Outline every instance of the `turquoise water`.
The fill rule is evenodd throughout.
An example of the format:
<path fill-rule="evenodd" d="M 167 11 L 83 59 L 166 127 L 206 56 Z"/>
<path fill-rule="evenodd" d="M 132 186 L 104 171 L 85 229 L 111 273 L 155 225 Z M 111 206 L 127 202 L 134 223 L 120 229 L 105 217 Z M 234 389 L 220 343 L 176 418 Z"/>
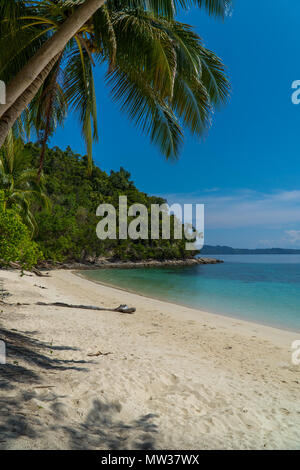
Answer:
<path fill-rule="evenodd" d="M 212 265 L 202 265 L 190 267 L 119 269 L 104 269 L 93 271 L 86 271 L 85 274 L 88 278 L 134 291 L 146 295 L 215 313 L 293 330 L 300 331 L 300 255 L 221 255 L 217 256 L 224 260 L 224 264 Z"/>

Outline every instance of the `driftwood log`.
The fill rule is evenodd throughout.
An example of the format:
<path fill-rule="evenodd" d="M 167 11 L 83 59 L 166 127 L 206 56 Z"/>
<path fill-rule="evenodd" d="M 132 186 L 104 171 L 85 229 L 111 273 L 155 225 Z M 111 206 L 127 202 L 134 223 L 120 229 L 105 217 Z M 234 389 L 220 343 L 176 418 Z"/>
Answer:
<path fill-rule="evenodd" d="M 51 306 L 67 308 L 80 309 L 99 311 L 106 311 L 117 312 L 127 314 L 132 314 L 136 312 L 136 308 L 132 307 L 128 307 L 127 305 L 121 305 L 118 307 L 114 309 L 107 308 L 94 306 L 81 305 L 77 305 L 69 304 L 61 302 L 47 303 L 41 302 L 37 302 L 33 305 L 46 306 Z M 33 304 L 25 303 L 8 303 L 2 300 L 0 300 L 0 305 L 11 306 L 28 306 Z"/>
<path fill-rule="evenodd" d="M 47 303 L 41 302 L 37 302 L 36 305 L 45 306 L 52 306 L 68 308 L 82 309 L 93 310 L 101 311 L 110 310 L 114 311 L 114 309 L 108 309 L 95 306 L 75 305 L 65 303 L 61 302 Z"/>
<path fill-rule="evenodd" d="M 37 302 L 36 305 L 45 306 L 53 306 L 66 308 L 81 309 L 91 310 L 102 311 L 109 311 L 116 312 L 132 314 L 137 310 L 134 308 L 130 308 L 126 305 L 121 305 L 118 307 L 114 309 L 107 308 L 94 306 L 78 305 L 74 305 L 61 302 L 47 303 L 41 302 Z"/>

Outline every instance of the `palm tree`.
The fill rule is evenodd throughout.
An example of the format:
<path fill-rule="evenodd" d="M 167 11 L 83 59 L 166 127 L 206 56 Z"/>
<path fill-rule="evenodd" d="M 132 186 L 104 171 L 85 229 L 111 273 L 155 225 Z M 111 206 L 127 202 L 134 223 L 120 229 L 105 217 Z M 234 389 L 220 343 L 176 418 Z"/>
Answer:
<path fill-rule="evenodd" d="M 4 191 L 4 209 L 14 207 L 18 210 L 23 221 L 27 225 L 31 231 L 32 237 L 37 231 L 37 226 L 33 212 L 34 206 L 39 207 L 49 207 L 49 201 L 43 190 L 43 179 L 37 184 L 37 170 L 28 168 L 30 155 L 25 149 L 21 139 L 14 139 L 11 131 L 5 143 L 5 144 L 0 150 L 0 189 Z"/>
<path fill-rule="evenodd" d="M 30 11 L 24 4 L 17 15 L 18 33 L 4 35 L 3 44 L 13 36 L 17 47 L 22 35 L 23 48 L 12 60 L 0 62 L 0 74 L 9 77 L 21 62 L 22 88 L 18 88 L 18 72 L 8 88 L 8 105 L 2 109 L 2 118 L 0 122 L 0 143 L 15 120 L 30 102 L 40 110 L 46 109 L 44 124 L 44 135 L 49 134 L 49 123 L 54 106 L 50 105 L 54 100 L 46 90 L 50 83 L 52 93 L 57 93 L 56 79 L 59 74 L 55 72 L 58 63 L 64 71 L 62 93 L 65 110 L 69 103 L 79 112 L 91 162 L 92 139 L 97 137 L 97 122 L 93 70 L 94 62 L 108 63 L 107 82 L 111 87 L 113 99 L 120 101 L 122 109 L 126 111 L 134 122 L 150 135 L 151 140 L 157 143 L 167 158 L 177 157 L 183 136 L 181 122 L 200 137 L 210 124 L 212 107 L 222 104 L 228 96 L 229 84 L 224 74 L 224 66 L 218 57 L 203 46 L 200 39 L 189 27 L 174 20 L 176 2 L 169 0 L 149 0 L 145 2 L 141 0 L 107 0 L 106 5 L 99 8 L 100 0 L 64 0 L 46 0 L 41 2 L 25 2 L 33 4 Z M 199 0 L 194 2 L 207 8 L 210 13 L 223 16 L 230 0 Z M 60 48 L 51 47 L 57 55 L 49 54 L 47 59 L 35 69 L 35 62 L 45 48 L 49 53 L 48 43 L 57 41 L 63 31 L 72 30 L 73 35 L 64 35 L 64 41 L 60 40 Z M 24 72 L 29 66 L 35 78 L 30 80 Z M 70 28 L 70 20 L 77 21 L 77 30 Z M 180 4 L 185 7 L 191 2 L 180 0 Z M 80 14 L 89 11 L 88 19 Z M 18 100 L 9 108 L 16 96 Z M 82 24 L 78 27 L 78 15 Z M 25 54 L 31 56 L 28 62 Z M 42 126 L 36 126 L 39 131 Z"/>
<path fill-rule="evenodd" d="M 33 125 L 37 133 L 38 139 L 41 145 L 41 151 L 38 165 L 37 182 L 41 179 L 45 155 L 48 139 L 55 131 L 58 125 L 63 123 L 67 113 L 68 104 L 61 84 L 61 80 L 62 70 L 61 65 L 63 54 L 61 55 L 36 95 L 31 102 L 26 116 L 29 129 Z"/>

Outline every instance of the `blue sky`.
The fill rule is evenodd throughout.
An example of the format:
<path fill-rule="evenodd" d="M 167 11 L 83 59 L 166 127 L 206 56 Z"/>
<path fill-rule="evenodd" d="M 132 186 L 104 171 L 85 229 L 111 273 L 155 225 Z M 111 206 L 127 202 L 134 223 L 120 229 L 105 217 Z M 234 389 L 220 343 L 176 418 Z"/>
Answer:
<path fill-rule="evenodd" d="M 202 38 L 206 46 L 216 52 L 225 62 L 232 87 L 231 99 L 227 106 L 215 113 L 212 127 L 204 141 L 200 142 L 188 134 L 179 161 L 175 163 L 165 162 L 157 150 L 127 119 L 111 101 L 100 70 L 97 74 L 97 92 L 100 139 L 94 146 L 94 160 L 106 172 L 123 166 L 129 171 L 138 188 L 148 193 L 167 197 L 169 202 L 185 202 L 205 203 L 206 224 L 205 229 L 205 242 L 209 244 L 225 244 L 237 247 L 265 247 L 278 246 L 300 248 L 300 155 L 299 146 L 300 124 L 300 105 L 291 104 L 292 82 L 300 79 L 299 41 L 300 3 L 296 0 L 265 0 L 258 2 L 235 0 L 233 13 L 224 22 L 208 17 L 203 10 L 193 9 L 180 15 L 181 21 L 191 24 Z M 58 130 L 50 144 L 64 148 L 69 144 L 76 152 L 85 153 L 84 147 L 76 117 L 71 115 L 67 120 L 63 129 Z"/>

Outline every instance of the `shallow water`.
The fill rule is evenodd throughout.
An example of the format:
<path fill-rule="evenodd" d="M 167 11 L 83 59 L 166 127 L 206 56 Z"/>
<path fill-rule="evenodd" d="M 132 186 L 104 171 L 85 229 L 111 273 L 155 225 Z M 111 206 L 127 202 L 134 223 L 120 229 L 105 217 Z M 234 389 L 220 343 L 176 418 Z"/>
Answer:
<path fill-rule="evenodd" d="M 103 269 L 85 272 L 86 277 L 149 296 L 177 303 L 211 312 L 288 329 L 300 331 L 300 255 L 218 255 L 218 259 L 224 259 L 224 264 L 210 265 L 201 265 L 189 267 L 140 268 L 134 269 Z"/>

